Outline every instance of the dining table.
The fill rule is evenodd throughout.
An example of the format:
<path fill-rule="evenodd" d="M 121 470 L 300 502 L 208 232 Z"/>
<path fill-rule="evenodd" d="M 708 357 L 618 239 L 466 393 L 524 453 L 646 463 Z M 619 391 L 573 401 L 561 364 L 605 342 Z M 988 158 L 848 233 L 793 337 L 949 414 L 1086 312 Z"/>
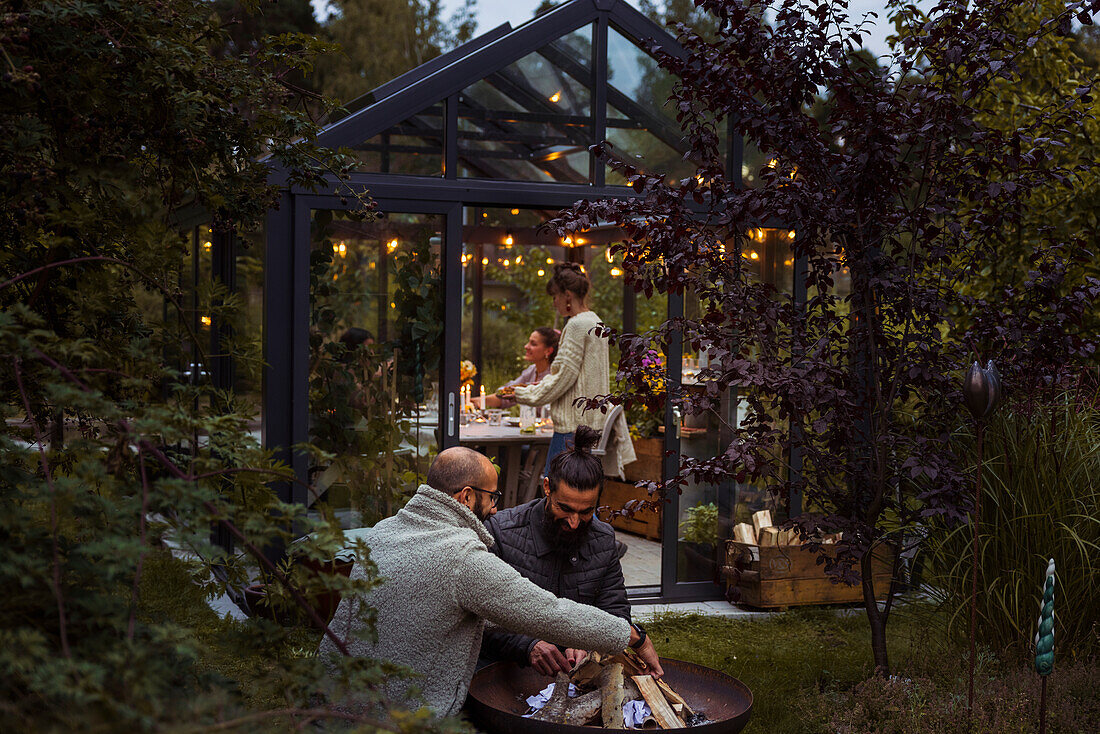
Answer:
<path fill-rule="evenodd" d="M 459 428 L 459 445 L 480 450 L 496 462 L 499 468 L 498 489 L 503 495 L 498 507 L 502 509 L 526 502 L 538 496 L 538 481 L 541 476 L 554 428 L 549 425 L 539 427 L 533 432 L 522 432 L 518 425 L 493 425 L 487 422 L 472 421 Z M 523 450 L 527 446 L 526 456 Z"/>

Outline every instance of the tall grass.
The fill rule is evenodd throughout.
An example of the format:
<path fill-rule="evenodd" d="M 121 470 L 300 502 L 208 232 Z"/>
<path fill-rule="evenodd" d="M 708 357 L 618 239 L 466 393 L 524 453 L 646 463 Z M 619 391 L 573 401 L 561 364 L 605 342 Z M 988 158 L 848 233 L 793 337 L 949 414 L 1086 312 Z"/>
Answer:
<path fill-rule="evenodd" d="M 985 432 L 982 511 L 979 545 L 978 639 L 996 651 L 1024 654 L 1029 650 L 1035 630 L 1041 584 L 1048 557 L 1057 563 L 1056 620 L 1056 654 L 1077 657 L 1100 651 L 1100 432 L 1100 413 L 1093 402 L 1066 395 L 1054 403 L 1041 406 L 1008 406 L 991 421 Z M 934 597 L 947 613 L 936 618 L 944 620 L 949 633 L 965 634 L 969 617 L 972 525 L 949 529 L 933 526 L 928 541 L 928 582 Z M 968 436 L 962 451 L 976 464 L 974 436 Z"/>

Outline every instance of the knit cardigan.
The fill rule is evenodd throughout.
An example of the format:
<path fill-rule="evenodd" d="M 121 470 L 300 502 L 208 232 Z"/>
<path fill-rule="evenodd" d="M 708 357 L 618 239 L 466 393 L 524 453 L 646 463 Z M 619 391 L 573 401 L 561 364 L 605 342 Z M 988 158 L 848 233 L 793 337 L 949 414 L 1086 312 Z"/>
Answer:
<path fill-rule="evenodd" d="M 534 385 L 514 388 L 515 400 L 521 404 L 538 406 L 549 403 L 555 433 L 572 433 L 582 424 L 598 430 L 603 428 L 605 414 L 598 410 L 586 410 L 583 403 L 576 405 L 578 398 L 590 399 L 609 393 L 609 357 L 607 340 L 593 332 L 601 320 L 594 311 L 585 311 L 571 317 L 562 331 L 557 353 L 551 366 L 550 374 Z M 620 416 L 615 428 L 614 441 L 608 448 L 605 464 L 605 474 L 623 476 L 623 465 L 634 461 L 636 457 L 624 417 Z"/>
<path fill-rule="evenodd" d="M 417 676 L 413 679 L 392 676 L 386 680 L 384 693 L 391 702 L 417 707 L 411 689 L 418 688 L 429 707 L 439 715 L 454 715 L 463 705 L 476 664 L 486 621 L 568 647 L 605 652 L 621 651 L 630 639 L 629 622 L 599 609 L 556 597 L 534 584 L 488 549 L 494 541 L 484 524 L 466 507 L 450 496 L 422 484 L 411 500 L 394 516 L 381 521 L 363 535 L 382 583 L 362 597 L 343 598 L 329 627 L 346 641 L 353 655 L 385 660 L 410 668 Z M 355 635 L 364 631 L 359 609 L 362 602 L 376 610 L 377 643 Z M 323 659 L 340 653 L 326 636 L 319 647 Z M 357 563 L 352 578 L 365 578 L 364 569 Z"/>

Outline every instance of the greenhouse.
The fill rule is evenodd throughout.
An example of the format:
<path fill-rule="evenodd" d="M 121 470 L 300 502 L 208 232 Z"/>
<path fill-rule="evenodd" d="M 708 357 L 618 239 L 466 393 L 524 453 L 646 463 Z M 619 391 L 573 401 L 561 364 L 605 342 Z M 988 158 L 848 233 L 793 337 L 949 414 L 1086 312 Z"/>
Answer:
<path fill-rule="evenodd" d="M 522 370 L 523 344 L 535 327 L 562 327 L 544 290 L 549 270 L 558 261 L 580 263 L 593 284 L 592 308 L 608 326 L 638 334 L 695 307 L 691 299 L 639 295 L 624 284 L 623 267 L 609 248 L 623 236 L 616 227 L 595 227 L 576 237 L 561 238 L 544 225 L 562 209 L 580 200 L 631 196 L 621 176 L 593 156 L 588 147 L 603 139 L 641 168 L 678 177 L 694 175 L 675 115 L 666 102 L 674 81 L 647 49 L 683 54 L 676 40 L 624 1 L 573 0 L 515 28 L 506 23 L 348 103 L 346 115 L 324 128 L 319 143 L 354 150 L 361 163 L 347 185 L 334 183 L 327 195 L 285 185 L 280 208 L 267 217 L 263 269 L 264 376 L 262 427 L 264 446 L 281 451 L 302 482 L 280 487 L 285 500 L 359 509 L 345 524 L 363 523 L 363 500 L 352 497 L 354 484 L 365 481 L 391 494 L 401 471 L 423 476 L 430 452 L 462 443 L 496 455 L 505 507 L 534 498 L 548 434 L 542 428 L 523 438 L 513 436 L 516 415 L 469 410 L 471 398 L 491 393 Z M 663 510 L 615 520 L 629 549 L 622 563 L 632 595 L 643 598 L 694 599 L 719 597 L 717 549 L 732 527 L 767 505 L 762 487 L 694 485 L 670 499 Z M 617 506 L 644 495 L 632 482 L 675 474 L 678 455 L 714 455 L 736 420 L 736 395 L 725 400 L 729 422 L 685 420 L 673 404 L 660 416 L 633 411 L 627 416 L 638 460 L 627 466 L 625 477 L 610 477 L 601 504 Z M 365 410 L 401 432 L 401 448 L 368 478 L 286 449 L 310 440 L 320 444 L 356 421 L 362 435 L 371 419 Z M 339 402 L 339 390 L 321 389 L 325 347 L 355 335 L 389 356 L 370 376 L 385 398 L 356 413 Z M 796 279 L 784 228 L 753 232 L 754 250 L 743 255 L 759 277 L 789 292 Z M 672 344 L 660 353 L 670 383 L 690 389 L 694 372 L 707 357 Z M 742 140 L 726 135 L 727 169 L 750 175 Z M 376 202 L 378 216 L 365 219 L 351 214 L 358 193 Z M 798 498 L 770 508 L 777 519 L 799 510 Z M 337 437 L 327 448 L 339 454 L 353 445 Z M 385 515 L 390 497 L 374 498 L 374 510 Z M 195 235 L 195 256 L 202 260 L 205 235 Z"/>

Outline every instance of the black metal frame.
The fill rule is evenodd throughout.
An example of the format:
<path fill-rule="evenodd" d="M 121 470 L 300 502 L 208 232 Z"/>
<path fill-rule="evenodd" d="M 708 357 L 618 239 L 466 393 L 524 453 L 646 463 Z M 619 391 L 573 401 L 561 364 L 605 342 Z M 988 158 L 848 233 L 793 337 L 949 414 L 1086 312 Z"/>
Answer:
<path fill-rule="evenodd" d="M 347 208 L 348 192 L 369 192 L 381 211 L 435 214 L 444 217 L 441 256 L 444 304 L 459 304 L 462 300 L 462 218 L 464 206 L 561 209 L 581 199 L 630 198 L 634 193 L 627 187 L 605 185 L 604 165 L 590 156 L 590 175 L 588 184 L 459 178 L 459 108 L 461 91 L 568 33 L 591 23 L 593 30 L 592 142 L 603 140 L 607 129 L 608 30 L 612 28 L 637 42 L 654 41 L 668 53 L 681 57 L 686 52 L 672 36 L 622 0 L 572 0 L 516 28 L 500 27 L 388 83 L 348 105 L 354 112 L 326 127 L 317 140 L 328 147 L 355 146 L 434 105 L 442 105 L 443 177 L 355 172 L 345 185 L 330 180 L 332 193 L 320 194 L 289 187 L 283 172 L 275 171 L 270 180 L 283 185 L 279 208 L 268 213 L 264 300 L 263 444 L 292 468 L 300 483 L 284 482 L 274 487 L 283 501 L 305 502 L 306 456 L 290 448 L 308 439 L 308 371 L 310 210 Z M 461 308 L 446 308 L 439 397 L 442 448 L 457 445 Z M 714 584 L 676 583 L 676 544 L 679 497 L 672 494 L 664 516 L 664 551 L 662 555 L 662 600 L 720 598 L 721 592 Z M 677 473 L 680 445 L 675 431 L 666 431 L 665 476 Z M 679 385 L 681 344 L 670 343 L 667 354 L 670 384 Z M 731 172 L 741 172 L 742 144 L 731 135 L 728 164 Z M 634 294 L 624 290 L 624 326 L 634 327 Z M 669 297 L 669 317 L 682 316 L 683 298 Z M 669 404 L 665 425 L 674 425 Z"/>

